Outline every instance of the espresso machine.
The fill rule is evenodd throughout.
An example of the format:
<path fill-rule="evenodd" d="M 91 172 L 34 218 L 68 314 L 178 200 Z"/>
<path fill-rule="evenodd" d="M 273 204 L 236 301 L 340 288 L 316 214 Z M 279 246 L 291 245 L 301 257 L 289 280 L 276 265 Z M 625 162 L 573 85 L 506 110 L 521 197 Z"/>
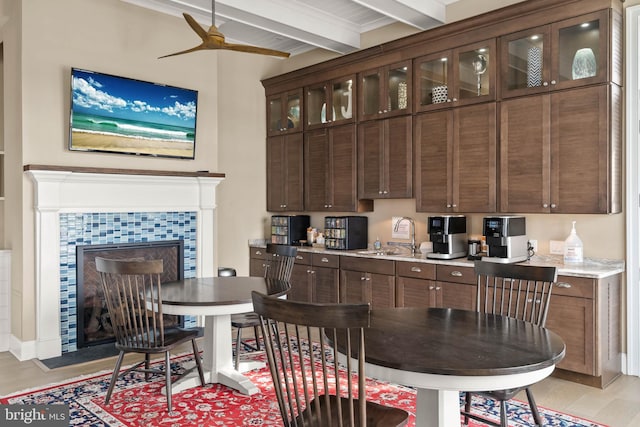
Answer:
<path fill-rule="evenodd" d="M 526 235 L 526 226 L 525 217 L 521 216 L 496 216 L 494 217 L 485 217 L 483 221 L 483 234 L 486 238 L 486 242 L 488 247 L 487 256 L 482 257 L 482 261 L 501 263 L 514 263 L 528 260 L 528 239 Z"/>
<path fill-rule="evenodd" d="M 467 240 L 466 217 L 462 215 L 446 215 L 442 216 L 433 216 L 428 218 L 427 222 L 430 239 L 433 245 L 433 252 L 427 254 L 427 258 L 444 259 L 451 259 L 463 257 L 467 256 Z"/>

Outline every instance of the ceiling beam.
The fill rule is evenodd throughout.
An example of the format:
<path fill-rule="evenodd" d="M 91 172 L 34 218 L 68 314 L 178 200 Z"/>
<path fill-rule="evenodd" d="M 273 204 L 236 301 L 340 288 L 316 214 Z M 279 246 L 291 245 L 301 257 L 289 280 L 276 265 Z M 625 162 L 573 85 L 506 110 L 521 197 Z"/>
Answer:
<path fill-rule="evenodd" d="M 442 1 L 436 0 L 351 0 L 356 3 L 373 10 L 379 13 L 393 18 L 408 25 L 410 25 L 421 30 L 425 30 L 444 23 L 446 16 L 446 6 Z"/>

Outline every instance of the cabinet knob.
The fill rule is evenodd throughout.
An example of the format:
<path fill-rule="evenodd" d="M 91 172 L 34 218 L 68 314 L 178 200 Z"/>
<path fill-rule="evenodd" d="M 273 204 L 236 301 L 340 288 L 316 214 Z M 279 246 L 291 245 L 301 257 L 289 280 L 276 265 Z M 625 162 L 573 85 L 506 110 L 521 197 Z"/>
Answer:
<path fill-rule="evenodd" d="M 306 270 L 307 274 L 311 274 L 312 272 L 312 271 L 308 269 Z"/>
<path fill-rule="evenodd" d="M 548 208 L 548 204 L 545 203 L 541 206 L 544 208 Z"/>
<path fill-rule="evenodd" d="M 454 98 L 452 99 L 454 103 L 455 102 L 457 101 L 457 98 Z"/>
<path fill-rule="evenodd" d="M 389 191 L 385 190 L 384 189 L 383 194 L 388 194 L 388 192 Z"/>
<path fill-rule="evenodd" d="M 380 191 L 378 192 L 380 195 L 383 194 L 382 190 L 378 190 Z"/>
<path fill-rule="evenodd" d="M 422 271 L 420 267 L 412 267 L 411 270 L 413 272 L 420 272 Z"/>
<path fill-rule="evenodd" d="M 435 290 L 437 291 L 441 290 L 441 287 L 437 286 L 436 286 Z"/>
<path fill-rule="evenodd" d="M 559 282 L 555 285 L 560 288 L 565 288 L 567 289 L 572 287 L 571 284 L 564 282 Z"/>
<path fill-rule="evenodd" d="M 262 252 L 259 250 L 258 250 L 254 253 L 257 255 L 262 255 Z"/>
<path fill-rule="evenodd" d="M 359 280 L 364 281 L 366 280 L 366 277 L 362 276 L 364 277 L 360 277 L 362 278 Z"/>
<path fill-rule="evenodd" d="M 430 290 L 434 290 L 435 287 L 433 286 L 429 286 L 428 290 L 429 289 Z"/>
<path fill-rule="evenodd" d="M 458 206 L 455 204 L 453 204 L 452 207 L 455 208 Z"/>
<path fill-rule="evenodd" d="M 550 84 L 549 83 L 545 81 L 542 85 L 545 87 L 546 87 Z"/>
<path fill-rule="evenodd" d="M 551 83 L 553 85 L 557 84 L 556 83 L 556 80 L 552 80 Z"/>
<path fill-rule="evenodd" d="M 299 255 L 296 255 L 296 259 L 301 260 L 303 259 L 303 257 Z"/>
<path fill-rule="evenodd" d="M 551 208 L 556 208 L 556 204 L 552 203 L 551 206 Z"/>
<path fill-rule="evenodd" d="M 455 270 L 451 272 L 450 275 L 456 277 L 462 277 L 462 273 L 459 271 Z"/>
<path fill-rule="evenodd" d="M 451 204 L 447 204 L 446 208 L 447 206 L 447 208 L 451 208 Z"/>

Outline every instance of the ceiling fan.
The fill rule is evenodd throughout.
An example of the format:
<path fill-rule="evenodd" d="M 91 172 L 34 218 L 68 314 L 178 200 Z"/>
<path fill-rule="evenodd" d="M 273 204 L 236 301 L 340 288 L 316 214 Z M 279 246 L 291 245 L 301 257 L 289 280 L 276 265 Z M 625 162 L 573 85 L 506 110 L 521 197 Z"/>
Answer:
<path fill-rule="evenodd" d="M 193 48 L 170 54 L 159 57 L 159 59 L 183 54 L 201 50 L 228 50 L 274 56 L 287 58 L 291 55 L 286 52 L 249 45 L 226 43 L 224 34 L 220 33 L 215 25 L 215 0 L 212 0 L 212 24 L 207 32 L 192 16 L 186 13 L 182 14 L 189 25 L 198 35 L 202 40 L 201 44 Z"/>

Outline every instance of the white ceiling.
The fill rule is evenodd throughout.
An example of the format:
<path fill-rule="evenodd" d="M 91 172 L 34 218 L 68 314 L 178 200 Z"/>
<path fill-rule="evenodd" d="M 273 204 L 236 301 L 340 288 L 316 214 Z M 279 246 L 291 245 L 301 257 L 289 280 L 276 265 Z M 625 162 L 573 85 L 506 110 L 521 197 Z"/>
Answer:
<path fill-rule="evenodd" d="M 215 5 L 215 24 L 225 36 L 228 42 L 252 45 L 289 52 L 293 56 L 317 48 L 344 54 L 360 49 L 360 34 L 397 22 L 401 22 L 421 30 L 432 28 L 444 24 L 446 6 L 459 0 L 216 0 Z M 211 24 L 212 0 L 121 0 L 129 3 L 182 18 L 182 13 L 188 13 L 207 30 Z M 192 31 L 185 22 L 184 31 Z"/>

